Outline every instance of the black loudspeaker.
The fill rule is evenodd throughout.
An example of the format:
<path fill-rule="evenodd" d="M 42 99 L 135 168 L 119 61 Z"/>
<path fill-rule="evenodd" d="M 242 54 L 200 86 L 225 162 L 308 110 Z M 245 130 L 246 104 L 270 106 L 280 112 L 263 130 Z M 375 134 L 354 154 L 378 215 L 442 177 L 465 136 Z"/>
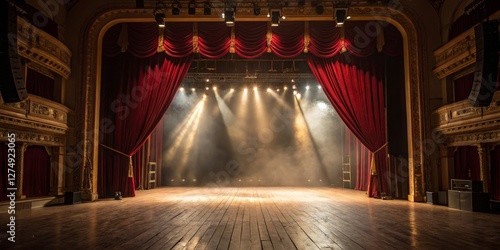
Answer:
<path fill-rule="evenodd" d="M 497 78 L 499 58 L 499 35 L 498 28 L 499 24 L 498 20 L 493 20 L 491 21 L 486 21 L 482 22 L 477 26 L 475 27 L 476 47 L 476 64 L 472 89 L 468 99 L 474 107 L 482 107 L 489 106 L 498 83 Z"/>
<path fill-rule="evenodd" d="M 64 204 L 77 204 L 82 202 L 81 196 L 81 192 L 65 192 L 64 200 Z"/>
<path fill-rule="evenodd" d="M 24 71 L 21 64 L 21 60 L 17 52 L 17 19 L 18 7 L 7 2 L 9 1 L 1 1 L 0 6 L 0 71 L 1 77 L 0 90 L 4 103 L 20 102 L 27 98 L 27 94 L 24 77 Z"/>

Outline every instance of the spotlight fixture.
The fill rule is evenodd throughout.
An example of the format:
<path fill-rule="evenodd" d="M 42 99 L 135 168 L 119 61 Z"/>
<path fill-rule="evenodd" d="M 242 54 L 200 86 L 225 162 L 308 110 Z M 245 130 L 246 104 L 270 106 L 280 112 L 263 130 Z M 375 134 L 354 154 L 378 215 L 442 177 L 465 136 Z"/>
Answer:
<path fill-rule="evenodd" d="M 197 90 L 195 88 L 191 88 L 191 91 L 194 92 Z"/>
<path fill-rule="evenodd" d="M 270 12 L 271 22 L 271 26 L 275 26 L 273 27 L 279 26 L 280 20 L 282 18 L 284 19 L 281 14 L 281 9 L 271 9 Z"/>
<path fill-rule="evenodd" d="M 346 1 L 339 1 L 338 3 L 334 4 L 334 17 L 333 17 L 337 24 L 335 25 L 338 27 L 344 26 L 343 25 L 346 19 L 350 19 L 349 12 L 349 6 L 350 4 Z"/>
<path fill-rule="evenodd" d="M 166 8 L 166 6 L 161 0 L 157 2 L 154 10 L 153 11 L 153 15 L 154 13 L 155 20 L 159 27 L 165 27 Z"/>
<path fill-rule="evenodd" d="M 211 15 L 211 10 L 212 6 L 211 4 L 208 0 L 204 2 L 204 15 Z"/>
<path fill-rule="evenodd" d="M 185 90 L 183 86 L 182 88 L 181 86 L 180 91 L 184 91 Z"/>
<path fill-rule="evenodd" d="M 172 15 L 178 15 L 180 14 L 180 10 L 181 6 L 179 1 L 178 0 L 174 0 L 176 1 L 173 1 L 171 7 L 172 5 Z"/>
<path fill-rule="evenodd" d="M 348 14 L 348 8 L 335 8 L 334 17 L 334 18 L 336 22 L 338 27 L 342 26 L 344 24 L 345 20 L 350 18 L 350 16 Z"/>
<path fill-rule="evenodd" d="M 196 4 L 195 0 L 191 0 L 188 4 L 188 14 L 191 15 L 195 15 L 196 13 Z"/>
<path fill-rule="evenodd" d="M 259 7 L 257 3 L 253 2 L 253 12 L 255 16 L 256 16 L 260 15 L 261 11 L 261 7 L 260 6 Z"/>
<path fill-rule="evenodd" d="M 223 18 L 225 19 L 225 22 L 228 27 L 230 27 L 234 26 L 235 16 L 235 7 L 231 7 L 226 7 L 223 14 Z"/>

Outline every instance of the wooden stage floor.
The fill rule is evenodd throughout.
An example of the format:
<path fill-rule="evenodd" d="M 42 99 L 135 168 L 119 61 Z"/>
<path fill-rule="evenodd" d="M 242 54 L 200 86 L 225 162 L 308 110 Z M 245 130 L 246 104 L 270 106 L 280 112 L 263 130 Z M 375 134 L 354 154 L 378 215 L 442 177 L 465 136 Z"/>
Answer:
<path fill-rule="evenodd" d="M 6 244 L 7 213 L 1 212 L 0 249 L 213 249 L 425 249 L 500 249 L 500 214 L 475 213 L 451 209 L 441 206 L 397 200 L 382 200 L 367 198 L 363 192 L 351 190 L 330 188 L 288 188 L 278 187 L 202 188 L 171 187 L 137 192 L 137 197 L 120 200 L 107 199 L 96 202 L 22 210 L 16 213 L 16 244 Z"/>

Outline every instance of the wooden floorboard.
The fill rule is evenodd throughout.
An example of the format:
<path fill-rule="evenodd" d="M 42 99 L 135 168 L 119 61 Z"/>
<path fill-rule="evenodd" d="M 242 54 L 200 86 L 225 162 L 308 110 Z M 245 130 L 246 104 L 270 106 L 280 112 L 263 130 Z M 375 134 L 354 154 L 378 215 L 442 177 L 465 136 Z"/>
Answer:
<path fill-rule="evenodd" d="M 7 242 L 7 226 L 0 233 L 0 249 L 130 249 L 134 250 L 159 249 L 280 249 L 284 250 L 301 249 L 500 249 L 500 215 L 462 211 L 441 206 L 397 200 L 383 200 L 367 198 L 363 192 L 344 189 L 326 188 L 272 187 L 243 187 L 211 188 L 171 187 L 137 192 L 137 197 L 120 200 L 107 199 L 94 202 L 21 210 L 16 212 L 16 243 Z M 0 224 L 7 225 L 10 214 L 0 210 Z"/>

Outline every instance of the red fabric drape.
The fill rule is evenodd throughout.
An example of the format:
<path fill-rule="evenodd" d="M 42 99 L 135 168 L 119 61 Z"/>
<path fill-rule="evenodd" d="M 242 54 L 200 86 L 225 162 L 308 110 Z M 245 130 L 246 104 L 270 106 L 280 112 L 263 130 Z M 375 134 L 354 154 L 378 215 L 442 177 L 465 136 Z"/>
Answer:
<path fill-rule="evenodd" d="M 454 100 L 455 102 L 463 100 L 468 99 L 470 93 L 472 88 L 474 77 L 474 73 L 471 73 L 455 80 L 454 81 Z"/>
<path fill-rule="evenodd" d="M 101 92 L 101 119 L 106 119 L 111 122 L 112 131 L 101 130 L 104 145 L 115 149 L 127 155 L 134 155 L 140 148 L 161 119 L 176 93 L 180 84 L 191 64 L 191 57 L 177 58 L 171 58 L 162 53 L 149 58 L 139 59 L 127 53 L 124 53 L 118 56 L 104 59 Z M 135 185 L 132 178 L 128 177 L 129 158 L 102 147 L 100 157 L 100 169 L 102 178 L 99 183 L 100 193 L 106 196 L 113 196 L 115 192 L 120 191 L 125 196 L 135 196 Z"/>
<path fill-rule="evenodd" d="M 465 146 L 463 147 L 458 147 L 454 154 L 454 161 L 455 177 L 453 178 L 459 179 L 480 180 L 480 176 L 479 155 L 477 149 L 477 147 L 473 146 Z"/>
<path fill-rule="evenodd" d="M 340 40 L 340 28 L 331 28 L 336 26 L 334 22 L 315 22 L 312 24 L 311 22 L 309 32 L 311 37 L 309 47 L 309 52 L 315 56 L 320 57 L 330 58 L 339 53 L 342 47 L 342 40 Z"/>
<path fill-rule="evenodd" d="M 7 193 L 8 181 L 7 182 L 8 174 L 8 147 L 5 143 L 0 143 L 0 170 L 2 174 L 1 176 L 2 176 L 0 180 L 0 201 L 4 201 L 9 199 L 5 196 L 9 193 Z"/>
<path fill-rule="evenodd" d="M 375 55 L 367 58 L 352 58 L 346 59 L 342 56 L 338 56 L 330 59 L 309 57 L 308 64 L 321 85 L 326 95 L 346 125 L 356 136 L 371 152 L 375 152 L 376 175 L 372 175 L 368 192 L 369 196 L 377 197 L 379 192 L 388 192 L 386 165 L 386 135 L 384 103 L 384 92 L 381 74 L 381 68 L 376 65 L 382 65 L 380 55 Z"/>
<path fill-rule="evenodd" d="M 236 22 L 235 25 L 235 50 L 236 54 L 243 58 L 247 58 L 249 59 L 258 57 L 265 53 L 267 49 L 267 30 L 268 22 Z"/>
<path fill-rule="evenodd" d="M 167 23 L 165 28 L 164 43 L 165 51 L 169 56 L 174 57 L 184 57 L 192 54 L 193 50 L 193 45 L 192 41 L 193 35 L 193 23 Z"/>
<path fill-rule="evenodd" d="M 229 53 L 231 42 L 231 28 L 226 27 L 225 23 L 203 23 L 198 23 L 198 35 L 199 33 L 198 41 L 199 53 L 204 56 L 211 59 L 220 58 Z"/>
<path fill-rule="evenodd" d="M 492 181 L 491 183 L 492 185 L 490 198 L 494 200 L 500 201 L 500 146 L 496 146 L 494 150 L 492 151 L 491 152 L 491 179 Z"/>
<path fill-rule="evenodd" d="M 352 150 L 350 155 L 353 160 L 356 167 L 356 180 L 354 189 L 358 190 L 362 190 L 364 191 L 368 190 L 368 186 L 370 179 L 371 174 L 370 171 L 371 157 L 371 153 L 356 137 L 349 129 L 346 129 L 346 136 L 350 146 Z"/>
<path fill-rule="evenodd" d="M 277 27 L 273 27 L 272 31 L 272 35 L 271 48 L 272 52 L 278 56 L 284 58 L 292 58 L 296 57 L 301 54 L 304 50 L 304 22 L 283 22 Z"/>
<path fill-rule="evenodd" d="M 345 46 L 349 52 L 356 56 L 360 56 L 365 57 L 370 55 L 376 52 L 377 48 L 377 38 L 378 34 L 383 32 L 383 27 L 377 22 L 373 21 L 367 22 L 346 22 L 344 30 L 345 30 Z"/>
<path fill-rule="evenodd" d="M 152 56 L 157 53 L 159 31 L 157 23 L 121 23 L 116 25 L 115 25 L 109 29 L 104 36 L 103 41 L 103 56 L 108 57 L 117 56 L 117 55 L 126 51 L 138 58 L 144 58 Z"/>
<path fill-rule="evenodd" d="M 24 156 L 23 186 L 23 192 L 27 198 L 48 196 L 50 189 L 50 175 L 51 167 L 50 158 L 44 146 L 31 146 L 26 149 Z"/>
<path fill-rule="evenodd" d="M 54 79 L 47 76 L 29 68 L 27 70 L 26 84 L 26 88 L 28 93 L 42 97 L 50 100 L 54 100 Z"/>

